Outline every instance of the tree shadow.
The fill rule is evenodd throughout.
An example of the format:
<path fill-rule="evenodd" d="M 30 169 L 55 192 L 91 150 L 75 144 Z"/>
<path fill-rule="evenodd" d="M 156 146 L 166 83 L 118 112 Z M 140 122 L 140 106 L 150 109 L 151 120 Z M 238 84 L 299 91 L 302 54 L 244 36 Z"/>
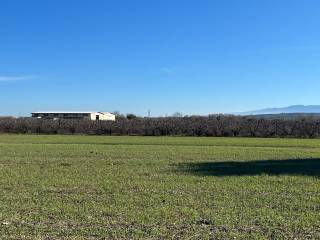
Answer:
<path fill-rule="evenodd" d="M 237 161 L 215 162 L 205 162 L 191 163 L 179 165 L 179 169 L 185 172 L 197 175 L 210 176 L 232 176 L 255 175 L 259 175 L 263 174 L 272 175 L 302 175 L 320 177 L 320 159 L 316 158 L 311 159 L 296 159 L 274 160 L 265 160 L 249 161 L 241 162 Z"/>

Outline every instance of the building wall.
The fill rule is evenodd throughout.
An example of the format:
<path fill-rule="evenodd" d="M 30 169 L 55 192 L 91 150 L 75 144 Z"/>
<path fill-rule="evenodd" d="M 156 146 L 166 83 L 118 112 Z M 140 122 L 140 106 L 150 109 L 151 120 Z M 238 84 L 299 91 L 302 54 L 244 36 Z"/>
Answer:
<path fill-rule="evenodd" d="M 91 120 L 100 120 L 104 121 L 102 120 L 107 121 L 107 120 L 110 121 L 115 121 L 115 115 L 110 113 L 91 113 Z M 97 116 L 99 116 L 99 119 L 97 119 Z"/>

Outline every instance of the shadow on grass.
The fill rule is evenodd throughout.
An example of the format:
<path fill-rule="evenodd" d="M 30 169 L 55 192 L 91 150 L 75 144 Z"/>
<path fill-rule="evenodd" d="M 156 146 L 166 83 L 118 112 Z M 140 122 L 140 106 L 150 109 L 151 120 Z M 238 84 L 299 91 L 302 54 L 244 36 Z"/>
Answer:
<path fill-rule="evenodd" d="M 231 161 L 223 162 L 207 162 L 191 163 L 178 166 L 182 171 L 198 175 L 211 176 L 231 176 L 254 175 L 259 175 L 263 174 L 272 175 L 303 175 L 320 177 L 320 159 L 287 159 L 285 160 L 261 160 L 255 161 L 235 162 Z"/>

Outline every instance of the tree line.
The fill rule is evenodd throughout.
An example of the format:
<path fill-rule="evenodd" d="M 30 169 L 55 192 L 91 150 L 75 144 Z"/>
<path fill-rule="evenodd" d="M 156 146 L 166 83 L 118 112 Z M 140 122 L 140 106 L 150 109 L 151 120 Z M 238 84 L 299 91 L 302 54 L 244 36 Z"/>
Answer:
<path fill-rule="evenodd" d="M 220 137 L 286 137 L 309 138 L 316 138 L 320 137 L 320 118 L 312 117 L 305 117 L 290 119 L 268 119 L 251 117 L 216 115 L 206 117 L 202 116 L 184 117 L 143 118 L 138 117 L 130 118 L 118 118 L 115 122 L 109 121 L 71 120 L 50 120 L 27 118 L 0 118 L 0 133 L 40 134 L 77 134 L 100 135 L 130 135 L 153 136 L 197 136 Z"/>

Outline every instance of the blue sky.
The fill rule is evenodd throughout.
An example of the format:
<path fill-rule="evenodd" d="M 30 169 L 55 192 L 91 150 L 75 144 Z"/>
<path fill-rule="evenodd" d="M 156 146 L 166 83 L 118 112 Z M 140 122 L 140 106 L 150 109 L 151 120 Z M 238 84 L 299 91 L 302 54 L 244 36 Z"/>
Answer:
<path fill-rule="evenodd" d="M 0 115 L 28 115 L 31 111 L 42 110 L 92 110 L 130 112 L 146 116 L 149 108 L 153 116 L 171 114 L 177 111 L 187 114 L 204 114 L 222 112 L 235 112 L 299 104 L 320 104 L 320 0 L 300 1 L 296 0 L 193 0 L 161 0 L 156 1 L 144 0 L 67 0 L 27 0 L 0 0 Z"/>

